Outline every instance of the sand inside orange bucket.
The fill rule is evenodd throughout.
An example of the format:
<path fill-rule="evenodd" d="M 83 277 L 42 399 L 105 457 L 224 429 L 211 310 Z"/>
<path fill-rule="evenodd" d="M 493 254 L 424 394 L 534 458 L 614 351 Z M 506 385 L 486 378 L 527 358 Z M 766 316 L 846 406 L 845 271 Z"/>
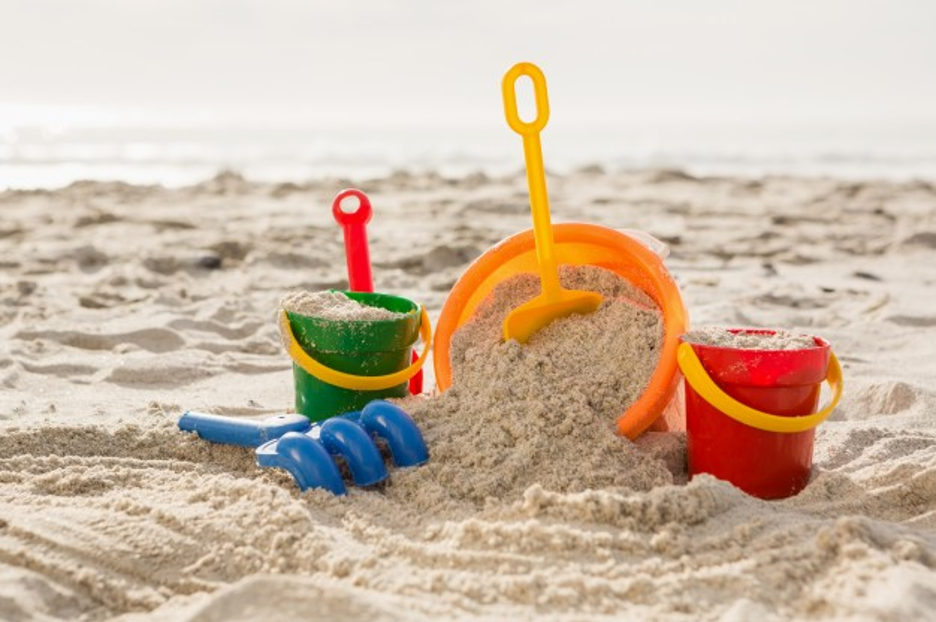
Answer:
<path fill-rule="evenodd" d="M 662 314 L 663 342 L 657 364 L 644 391 L 634 403 L 618 414 L 616 432 L 633 440 L 657 421 L 672 403 L 681 377 L 676 366 L 676 351 L 679 345 L 679 338 L 686 330 L 689 319 L 678 288 L 666 269 L 660 256 L 643 242 L 621 232 L 602 226 L 583 223 L 564 223 L 553 226 L 556 255 L 559 265 L 600 267 L 612 272 L 651 298 Z M 471 319 L 479 306 L 495 287 L 519 274 L 536 274 L 537 261 L 532 231 L 528 230 L 509 237 L 482 254 L 457 281 L 445 303 L 437 324 L 433 347 L 436 378 L 440 389 L 444 391 L 452 384 L 453 372 L 451 351 L 454 333 Z"/>

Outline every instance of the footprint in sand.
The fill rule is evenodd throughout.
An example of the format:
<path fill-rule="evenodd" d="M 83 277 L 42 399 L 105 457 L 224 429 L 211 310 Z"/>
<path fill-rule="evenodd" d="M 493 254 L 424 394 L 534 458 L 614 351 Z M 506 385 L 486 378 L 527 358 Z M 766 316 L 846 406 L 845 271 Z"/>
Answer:
<path fill-rule="evenodd" d="M 921 316 L 899 315 L 895 315 L 885 318 L 885 321 L 902 326 L 917 327 L 931 327 L 936 326 L 936 316 Z"/>
<path fill-rule="evenodd" d="M 398 268 L 409 274 L 423 276 L 447 269 L 467 265 L 481 254 L 479 249 L 473 245 L 453 244 L 449 245 L 443 244 L 432 248 L 427 252 L 420 255 L 413 254 L 395 261 L 383 263 L 374 263 L 380 268 Z"/>
<path fill-rule="evenodd" d="M 267 324 L 254 321 L 244 322 L 238 325 L 228 325 L 210 320 L 196 320 L 181 318 L 171 321 L 167 324 L 170 328 L 197 333 L 209 333 L 223 337 L 229 340 L 235 340 L 244 339 L 253 336 Z"/>
<path fill-rule="evenodd" d="M 921 393 L 921 389 L 901 381 L 888 381 L 864 383 L 859 380 L 851 385 L 837 413 L 836 419 L 855 420 L 860 420 L 872 418 L 884 415 L 893 415 L 905 412 L 913 408 L 918 403 Z"/>
<path fill-rule="evenodd" d="M 901 246 L 915 246 L 930 249 L 936 248 L 936 231 L 921 231 L 911 235 L 901 241 Z"/>
<path fill-rule="evenodd" d="M 27 341 L 38 340 L 43 340 L 55 342 L 61 345 L 87 350 L 112 350 L 120 344 L 130 344 L 152 353 L 162 353 L 180 349 L 185 344 L 185 340 L 174 331 L 161 328 L 150 328 L 141 330 L 119 333 L 107 333 L 97 334 L 71 330 L 67 331 L 57 331 L 53 330 L 41 331 L 25 330 L 14 334 L 13 338 Z"/>

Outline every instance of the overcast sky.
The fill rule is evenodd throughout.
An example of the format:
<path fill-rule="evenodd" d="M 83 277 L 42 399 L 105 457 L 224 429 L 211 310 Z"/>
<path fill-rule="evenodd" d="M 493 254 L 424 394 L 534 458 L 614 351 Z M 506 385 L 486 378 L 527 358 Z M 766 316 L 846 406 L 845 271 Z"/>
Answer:
<path fill-rule="evenodd" d="M 773 121 L 809 122 L 840 121 L 911 122 L 936 119 L 936 2 L 923 0 L 750 2 L 713 0 L 574 2 L 486 0 L 463 1 L 175 0 L 0 0 L 0 126 L 26 122 L 79 123 L 131 120 L 148 122 L 326 126 L 345 125 L 483 125 L 502 118 L 498 80 L 518 60 L 534 61 L 546 71 L 555 121 L 560 114 L 566 124 L 630 123 L 644 120 Z"/>

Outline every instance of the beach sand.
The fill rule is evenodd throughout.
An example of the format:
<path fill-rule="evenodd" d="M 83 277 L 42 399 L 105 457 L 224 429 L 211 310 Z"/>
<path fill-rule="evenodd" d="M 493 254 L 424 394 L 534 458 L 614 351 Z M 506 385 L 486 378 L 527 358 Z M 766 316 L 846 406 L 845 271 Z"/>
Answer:
<path fill-rule="evenodd" d="M 435 320 L 449 290 L 470 261 L 505 236 L 530 227 L 525 178 L 396 173 L 384 179 L 272 184 L 251 183 L 231 172 L 181 190 L 84 181 L 57 191 L 6 191 L 0 199 L 0 619 L 161 621 L 414 620 L 931 620 L 936 607 L 936 189 L 926 182 L 864 182 L 773 177 L 763 179 L 695 178 L 677 171 L 608 172 L 592 167 L 549 180 L 554 222 L 577 220 L 647 231 L 671 246 L 667 266 L 680 285 L 693 325 L 775 327 L 830 339 L 844 367 L 845 393 L 838 410 L 817 430 L 813 479 L 802 494 L 784 501 L 763 502 L 707 475 L 687 483 L 683 432 L 651 432 L 620 447 L 660 476 L 635 473 L 632 488 L 558 493 L 535 483 L 515 498 L 490 499 L 482 507 L 433 510 L 398 501 L 384 489 L 357 490 L 340 499 L 322 491 L 299 492 L 286 472 L 256 468 L 251 450 L 211 444 L 177 431 L 177 418 L 187 409 L 246 416 L 282 412 L 293 405 L 292 376 L 275 324 L 278 300 L 289 291 L 345 287 L 343 240 L 329 208 L 336 192 L 353 184 L 368 193 L 376 211 L 369 229 L 377 289 L 422 302 Z"/>

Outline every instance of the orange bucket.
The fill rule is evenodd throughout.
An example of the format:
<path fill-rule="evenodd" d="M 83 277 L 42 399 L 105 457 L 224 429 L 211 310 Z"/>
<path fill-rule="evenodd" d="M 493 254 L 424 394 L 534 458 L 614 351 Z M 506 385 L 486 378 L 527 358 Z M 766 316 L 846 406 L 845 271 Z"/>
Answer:
<path fill-rule="evenodd" d="M 661 310 L 664 324 L 664 342 L 659 362 L 641 396 L 617 420 L 617 433 L 633 440 L 657 420 L 673 397 L 681 379 L 675 359 L 680 336 L 687 331 L 688 316 L 678 289 L 659 256 L 640 242 L 622 233 L 603 226 L 580 223 L 553 224 L 554 245 L 558 264 L 588 265 L 607 269 L 626 279 L 650 296 Z M 539 274 L 533 229 L 506 238 L 480 256 L 457 281 L 444 304 L 437 326 L 433 349 L 435 374 L 439 390 L 444 391 L 452 385 L 452 375 L 449 352 L 453 333 L 471 317 L 477 307 L 499 283 L 517 274 L 528 273 Z"/>

